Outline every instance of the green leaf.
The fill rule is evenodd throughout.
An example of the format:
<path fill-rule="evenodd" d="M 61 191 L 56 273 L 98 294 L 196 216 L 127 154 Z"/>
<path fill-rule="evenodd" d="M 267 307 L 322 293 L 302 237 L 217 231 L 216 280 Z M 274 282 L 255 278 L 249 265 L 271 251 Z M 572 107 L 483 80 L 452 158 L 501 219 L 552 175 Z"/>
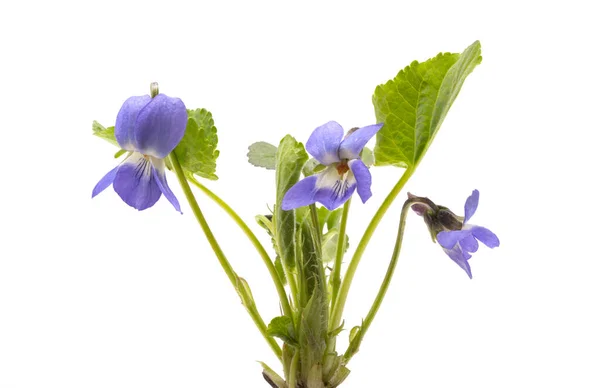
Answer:
<path fill-rule="evenodd" d="M 249 146 L 249 151 L 247 155 L 249 163 L 255 166 L 265 168 L 269 170 L 275 170 L 276 166 L 276 159 L 277 147 L 268 143 L 260 141 L 262 142 L 256 142 Z"/>
<path fill-rule="evenodd" d="M 466 78 L 481 61 L 481 48 L 478 40 L 460 54 L 442 53 L 422 63 L 415 61 L 399 72 L 394 79 L 376 87 L 373 97 L 373 101 L 377 122 L 383 122 L 385 126 L 378 132 L 374 152 L 376 165 L 392 165 L 406 168 L 417 165 L 430 145 L 447 113 L 458 94 Z"/>
<path fill-rule="evenodd" d="M 297 346 L 297 341 L 293 322 L 291 318 L 287 316 L 278 316 L 280 317 L 273 318 L 269 324 L 267 330 L 267 334 L 278 338 L 282 340 L 286 343 L 293 346 Z"/>
<path fill-rule="evenodd" d="M 338 240 L 339 240 L 339 230 L 337 226 L 333 228 L 328 230 L 323 237 L 322 244 L 322 254 L 324 263 L 328 263 L 334 260 L 336 256 Z M 346 252 L 349 246 L 348 237 L 346 234 L 346 245 L 343 252 Z"/>
<path fill-rule="evenodd" d="M 315 288 L 314 292 L 303 310 L 301 316 L 299 339 L 300 351 L 300 370 L 303 381 L 308 380 L 313 366 L 321 363 L 324 355 L 326 346 L 327 324 L 327 297 L 319 291 L 319 288 Z"/>
<path fill-rule="evenodd" d="M 343 211 L 342 207 L 335 210 L 331 211 L 321 205 L 317 210 L 319 221 L 321 228 L 321 232 L 323 232 L 326 225 L 328 230 L 330 230 L 338 226 L 340 222 Z"/>
<path fill-rule="evenodd" d="M 279 255 L 277 255 L 274 262 L 275 269 L 282 284 L 284 287 L 287 283 L 287 280 L 283 266 L 281 258 Z"/>
<path fill-rule="evenodd" d="M 295 266 L 295 245 L 296 223 L 294 210 L 288 211 L 282 211 L 281 204 L 285 193 L 299 180 L 302 167 L 308 158 L 307 154 L 302 143 L 298 142 L 288 134 L 281 141 L 277 150 L 276 159 L 276 201 L 273 219 L 277 252 L 287 267 L 292 268 Z"/>
<path fill-rule="evenodd" d="M 194 110 L 188 110 L 188 119 L 185 134 L 183 138 L 174 151 L 180 162 L 183 168 L 187 171 L 207 179 L 216 180 L 219 178 L 215 175 L 216 167 L 216 161 L 219 155 L 217 148 L 218 139 L 217 132 L 211 113 L 204 109 L 196 109 Z"/>
<path fill-rule="evenodd" d="M 372 150 L 367 147 L 364 147 L 361 153 L 361 159 L 366 166 L 369 167 L 373 165 L 374 165 L 375 161 L 374 155 Z"/>
<path fill-rule="evenodd" d="M 120 147 L 115 137 L 114 130 L 114 126 L 106 128 L 96 121 L 93 121 L 92 125 L 93 135 L 105 140 L 117 147 L 120 148 Z"/>

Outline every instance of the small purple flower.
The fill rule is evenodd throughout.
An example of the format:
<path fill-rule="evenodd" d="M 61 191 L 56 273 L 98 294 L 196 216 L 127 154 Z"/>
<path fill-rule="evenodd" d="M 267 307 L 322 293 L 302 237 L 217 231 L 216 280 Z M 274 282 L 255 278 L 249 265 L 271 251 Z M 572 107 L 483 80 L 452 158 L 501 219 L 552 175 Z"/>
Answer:
<path fill-rule="evenodd" d="M 381 128 L 384 124 L 376 124 L 360 128 L 350 133 L 343 139 L 344 131 L 340 124 L 334 121 L 330 121 L 314 130 L 306 144 L 307 151 L 320 163 L 326 167 L 322 172 L 305 178 L 297 183 L 287 191 L 282 202 L 282 210 L 289 210 L 319 202 L 332 211 L 348 200 L 356 189 L 364 204 L 371 196 L 371 175 L 368 168 L 360 158 L 360 154 L 365 145 Z"/>
<path fill-rule="evenodd" d="M 124 161 L 105 175 L 93 189 L 92 198 L 112 184 L 115 191 L 125 203 L 139 210 L 144 210 L 154 205 L 163 193 L 177 211 L 181 212 L 179 203 L 166 181 L 164 158 L 174 149 L 181 140 L 185 132 L 188 117 L 186 108 L 183 102 L 178 98 L 169 97 L 163 94 L 159 94 L 154 97 L 148 95 L 131 97 L 124 102 L 117 116 L 115 127 L 115 137 L 121 148 L 129 152 Z"/>
<path fill-rule="evenodd" d="M 472 278 L 471 270 L 468 261 L 471 257 L 471 253 L 477 252 L 479 245 L 477 239 L 490 248 L 494 248 L 499 246 L 499 239 L 495 234 L 486 228 L 479 226 L 467 224 L 468 220 L 473 216 L 478 206 L 479 198 L 479 190 L 474 190 L 471 196 L 468 197 L 464 205 L 465 214 L 461 230 L 442 231 L 437 234 L 437 240 L 449 257 L 456 263 Z"/>

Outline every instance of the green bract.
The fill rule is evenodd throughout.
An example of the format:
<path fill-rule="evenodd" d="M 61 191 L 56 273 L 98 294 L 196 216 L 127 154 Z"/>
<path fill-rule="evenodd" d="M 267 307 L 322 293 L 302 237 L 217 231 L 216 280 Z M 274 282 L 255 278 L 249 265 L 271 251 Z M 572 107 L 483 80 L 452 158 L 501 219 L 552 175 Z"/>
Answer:
<path fill-rule="evenodd" d="M 429 146 L 457 95 L 465 79 L 481 61 L 481 48 L 478 40 L 460 54 L 442 53 L 422 63 L 416 61 L 399 72 L 395 78 L 376 87 L 373 98 L 377 122 L 383 122 L 385 126 L 378 132 L 374 152 L 376 166 L 391 165 L 408 168 L 417 165 Z"/>
<path fill-rule="evenodd" d="M 106 128 L 96 121 L 93 121 L 92 125 L 93 135 L 105 140 L 117 147 L 120 147 L 115 137 L 114 130 L 114 126 Z"/>

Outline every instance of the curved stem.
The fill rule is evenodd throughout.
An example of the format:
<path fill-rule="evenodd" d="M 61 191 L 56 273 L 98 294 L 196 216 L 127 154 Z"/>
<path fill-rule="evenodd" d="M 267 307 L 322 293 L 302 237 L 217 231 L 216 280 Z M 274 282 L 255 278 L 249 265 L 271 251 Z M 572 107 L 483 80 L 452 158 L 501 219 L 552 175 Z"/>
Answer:
<path fill-rule="evenodd" d="M 244 233 L 253 245 L 261 257 L 268 270 L 274 284 L 277 290 L 284 314 L 292 318 L 293 316 L 291 308 L 289 303 L 287 294 L 279 276 L 271 259 L 267 252 L 256 236 L 248 226 L 234 210 L 223 200 L 199 182 L 193 176 L 188 176 L 188 180 L 205 194 L 224 210 L 233 220 Z"/>
<path fill-rule="evenodd" d="M 281 359 L 282 353 L 281 349 L 275 340 L 267 334 L 267 327 L 257 310 L 245 281 L 236 274 L 223 252 L 215 238 L 193 194 L 180 164 L 175 154 L 171 153 L 169 158 L 182 188 L 192 210 L 206 237 L 218 260 L 230 281 L 240 296 L 245 307 L 257 327 L 277 357 Z"/>
<path fill-rule="evenodd" d="M 350 262 L 342 283 L 339 294 L 332 313 L 332 323 L 331 327 L 338 327 L 340 323 L 345 304 L 352 281 L 363 254 L 374 232 L 382 218 L 413 173 L 415 166 L 405 170 L 401 178 L 392 189 L 379 208 L 373 217 L 364 233 Z"/>
<path fill-rule="evenodd" d="M 332 288 L 331 309 L 330 313 L 333 311 L 341 283 L 341 275 L 340 277 L 342 261 L 344 254 L 346 243 L 346 228 L 351 199 L 349 199 L 344 205 L 338 233 L 338 240 L 336 250 L 336 256 L 332 272 L 330 276 Z M 330 330 L 334 328 L 330 328 Z"/>
<path fill-rule="evenodd" d="M 344 355 L 345 362 L 348 362 L 358 350 L 363 338 L 366 333 L 379 309 L 382 302 L 385 296 L 394 273 L 395 268 L 397 264 L 402 244 L 403 236 L 405 227 L 406 219 L 410 206 L 416 203 L 421 202 L 421 198 L 412 198 L 404 202 L 400 218 L 396 241 L 391 259 L 386 273 L 377 295 L 367 315 L 364 319 L 359 331 L 348 348 Z"/>

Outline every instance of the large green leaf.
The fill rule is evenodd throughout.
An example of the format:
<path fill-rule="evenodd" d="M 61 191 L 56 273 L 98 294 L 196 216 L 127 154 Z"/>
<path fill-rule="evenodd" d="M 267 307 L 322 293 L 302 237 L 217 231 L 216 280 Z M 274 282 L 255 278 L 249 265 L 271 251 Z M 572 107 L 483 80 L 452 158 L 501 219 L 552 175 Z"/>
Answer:
<path fill-rule="evenodd" d="M 217 132 L 211 113 L 205 109 L 196 109 L 194 110 L 188 110 L 188 120 L 185 135 L 174 151 L 182 166 L 187 171 L 208 179 L 215 180 L 219 178 L 215 175 L 216 167 L 216 160 L 220 154 L 217 148 L 218 139 Z"/>
<path fill-rule="evenodd" d="M 299 180 L 301 171 L 304 164 L 308 158 L 307 154 L 302 143 L 298 142 L 291 136 L 287 135 L 281 141 L 277 150 L 276 159 L 276 201 L 273 218 L 275 237 L 278 253 L 285 265 L 290 268 L 295 267 L 295 238 L 296 224 L 294 210 L 287 211 L 281 210 L 281 203 L 286 192 Z"/>
<path fill-rule="evenodd" d="M 376 87 L 373 97 L 373 101 L 377 122 L 383 122 L 384 126 L 378 133 L 374 152 L 376 165 L 393 165 L 401 167 L 416 166 L 424 155 L 440 127 L 442 122 L 461 88 L 466 78 L 481 61 L 481 48 L 478 40 L 460 54 L 442 53 L 422 63 L 415 61 L 399 72 L 394 79 Z"/>

